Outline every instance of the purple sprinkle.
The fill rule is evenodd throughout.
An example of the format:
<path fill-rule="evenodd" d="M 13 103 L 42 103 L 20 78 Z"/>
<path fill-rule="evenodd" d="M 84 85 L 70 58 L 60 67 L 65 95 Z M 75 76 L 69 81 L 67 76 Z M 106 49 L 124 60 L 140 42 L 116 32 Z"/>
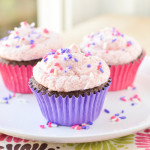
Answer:
<path fill-rule="evenodd" d="M 8 101 L 4 102 L 7 104 L 8 104 Z"/>
<path fill-rule="evenodd" d="M 72 58 L 72 54 L 68 54 L 68 58 L 71 59 Z"/>
<path fill-rule="evenodd" d="M 90 68 L 91 66 L 91 64 L 88 64 L 87 67 Z"/>
<path fill-rule="evenodd" d="M 134 103 L 130 104 L 133 106 L 136 104 Z"/>
<path fill-rule="evenodd" d="M 30 44 L 34 44 L 34 40 L 30 40 Z"/>
<path fill-rule="evenodd" d="M 89 122 L 86 124 L 90 125 L 93 125 L 93 122 Z"/>
<path fill-rule="evenodd" d="M 29 33 L 28 36 L 29 37 L 31 37 Z"/>
<path fill-rule="evenodd" d="M 95 43 L 92 43 L 92 45 L 95 45 Z"/>
<path fill-rule="evenodd" d="M 64 60 L 67 61 L 67 59 L 68 58 L 64 57 Z"/>
<path fill-rule="evenodd" d="M 121 114 L 118 113 L 116 114 L 115 115 L 115 116 L 119 116 Z"/>
<path fill-rule="evenodd" d="M 100 39 L 101 40 L 103 40 L 103 36 L 101 34 Z"/>
<path fill-rule="evenodd" d="M 112 42 L 114 42 L 118 39 L 113 39 Z"/>
<path fill-rule="evenodd" d="M 10 93 L 9 95 L 9 99 L 13 98 L 12 97 Z"/>
<path fill-rule="evenodd" d="M 70 49 L 66 49 L 65 52 L 68 53 L 69 53 Z"/>
<path fill-rule="evenodd" d="M 68 69 L 72 69 L 72 68 L 71 64 L 68 68 Z"/>
<path fill-rule="evenodd" d="M 100 66 L 99 70 L 103 73 L 104 73 L 104 71 Z"/>
<path fill-rule="evenodd" d="M 121 98 L 120 96 L 120 100 L 124 99 L 125 97 L 126 96 L 122 96 Z"/>
<path fill-rule="evenodd" d="M 124 37 L 124 34 L 121 33 L 121 37 Z"/>
<path fill-rule="evenodd" d="M 50 121 L 47 121 L 46 125 L 48 125 Z"/>
<path fill-rule="evenodd" d="M 17 45 L 14 47 L 18 48 L 21 46 Z"/>
<path fill-rule="evenodd" d="M 89 129 L 91 127 L 87 126 L 86 125 L 86 129 Z"/>
<path fill-rule="evenodd" d="M 45 62 L 49 59 L 47 58 L 45 58 L 44 61 Z"/>
<path fill-rule="evenodd" d="M 131 45 L 132 45 L 132 42 L 130 41 L 126 42 Z"/>
<path fill-rule="evenodd" d="M 122 110 L 121 113 L 124 113 L 124 110 Z"/>
<path fill-rule="evenodd" d="M 67 70 L 65 70 L 64 73 L 67 73 Z"/>
<path fill-rule="evenodd" d="M 40 34 L 36 37 L 38 39 L 42 36 Z"/>
<path fill-rule="evenodd" d="M 125 49 L 122 49 L 122 51 L 125 51 Z"/>
<path fill-rule="evenodd" d="M 65 53 L 65 50 L 61 48 L 61 54 Z"/>
<path fill-rule="evenodd" d="M 9 29 L 8 34 L 11 34 L 11 30 L 10 31 Z"/>
<path fill-rule="evenodd" d="M 36 34 L 37 32 L 33 30 L 32 29 L 32 34 Z"/>
<path fill-rule="evenodd" d="M 132 90 L 136 90 L 136 89 L 135 85 L 132 89 Z"/>
<path fill-rule="evenodd" d="M 99 62 L 99 66 L 100 65 L 103 63 Z"/>
<path fill-rule="evenodd" d="M 126 116 L 121 116 L 123 117 L 118 117 L 121 119 L 126 119 Z"/>
<path fill-rule="evenodd" d="M 103 110 L 107 113 L 110 113 L 110 111 L 106 109 Z"/>
<path fill-rule="evenodd" d="M 78 62 L 78 59 L 76 58 L 73 59 L 75 60 L 73 61 Z"/>
<path fill-rule="evenodd" d="M 8 98 L 6 97 L 4 97 L 3 100 L 8 100 Z"/>
<path fill-rule="evenodd" d="M 15 36 L 14 39 L 20 39 L 20 36 Z"/>
<path fill-rule="evenodd" d="M 82 129 L 86 129 L 86 126 L 82 126 Z"/>

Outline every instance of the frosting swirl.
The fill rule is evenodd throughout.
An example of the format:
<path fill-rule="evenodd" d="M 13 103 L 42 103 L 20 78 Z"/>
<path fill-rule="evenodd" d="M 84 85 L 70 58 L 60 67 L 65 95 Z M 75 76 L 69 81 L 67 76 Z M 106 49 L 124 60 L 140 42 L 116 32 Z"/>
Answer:
<path fill-rule="evenodd" d="M 43 57 L 50 49 L 57 49 L 62 47 L 62 39 L 59 34 L 56 33 L 48 30 L 45 28 L 46 29 L 38 28 L 34 28 L 35 24 L 33 22 L 30 26 L 27 22 L 20 22 L 21 26 L 17 28 L 15 27 L 13 31 L 9 31 L 9 36 L 4 38 L 0 40 L 0 57 L 10 60 L 21 61 L 26 61 L 30 60 L 39 59 Z"/>
<path fill-rule="evenodd" d="M 98 33 L 89 35 L 84 37 L 83 41 L 80 46 L 82 51 L 82 52 L 86 53 L 89 52 L 93 55 L 94 55 L 98 56 L 105 60 L 105 62 L 109 65 L 114 65 L 125 64 L 137 59 L 140 54 L 142 53 L 142 49 L 138 42 L 133 38 L 129 36 L 125 35 L 120 32 L 115 28 L 105 28 L 101 30 Z"/>
<path fill-rule="evenodd" d="M 85 54 L 81 53 L 79 48 L 74 45 L 69 48 L 63 49 L 53 50 L 50 52 L 39 62 L 37 64 L 33 69 L 33 75 L 36 81 L 40 84 L 48 88 L 50 91 L 67 92 L 79 90 L 83 90 L 93 88 L 99 86 L 104 83 L 108 81 L 110 75 L 110 71 L 109 68 L 105 62 L 100 58 L 95 56 L 91 56 L 89 53 Z"/>

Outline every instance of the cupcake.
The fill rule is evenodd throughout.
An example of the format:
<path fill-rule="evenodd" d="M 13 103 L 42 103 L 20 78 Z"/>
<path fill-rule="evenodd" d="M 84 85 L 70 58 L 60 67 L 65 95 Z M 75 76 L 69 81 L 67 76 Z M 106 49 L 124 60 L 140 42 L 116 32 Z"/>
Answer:
<path fill-rule="evenodd" d="M 85 54 L 81 53 L 79 48 L 74 46 L 64 49 L 59 49 L 55 52 L 54 50 L 50 52 L 39 62 L 37 64 L 33 69 L 33 76 L 30 80 L 29 85 L 33 93 L 36 97 L 42 113 L 46 120 L 53 123 L 57 123 L 58 125 L 71 126 L 79 124 L 86 123 L 96 120 L 100 114 L 102 109 L 106 94 L 108 90 L 110 83 L 110 72 L 109 68 L 105 62 L 100 58 L 96 56 L 91 56 L 89 55 L 85 56 Z"/>
<path fill-rule="evenodd" d="M 46 29 L 39 28 L 35 28 L 33 22 L 30 26 L 27 22 L 21 22 L 21 26 L 17 28 L 15 27 L 13 31 L 9 31 L 9 36 L 4 38 L 0 40 L 0 71 L 4 82 L 7 88 L 11 91 L 19 93 L 32 93 L 28 85 L 29 78 L 31 78 L 32 74 L 32 70 L 34 65 L 43 58 L 47 52 L 51 49 L 57 49 L 62 47 L 62 40 L 60 36 L 60 35 Z"/>
<path fill-rule="evenodd" d="M 85 53 L 85 54 L 89 54 L 100 57 L 101 58 L 109 65 L 110 69 L 110 77 L 112 78 L 112 82 L 110 87 L 109 89 L 110 91 L 114 91 L 126 89 L 133 84 L 137 71 L 145 55 L 145 53 L 139 43 L 133 38 L 127 35 L 125 35 L 120 32 L 115 28 L 104 28 L 104 29 L 97 33 L 96 34 L 92 34 L 88 36 L 85 36 L 82 43 L 81 44 L 81 51 Z"/>

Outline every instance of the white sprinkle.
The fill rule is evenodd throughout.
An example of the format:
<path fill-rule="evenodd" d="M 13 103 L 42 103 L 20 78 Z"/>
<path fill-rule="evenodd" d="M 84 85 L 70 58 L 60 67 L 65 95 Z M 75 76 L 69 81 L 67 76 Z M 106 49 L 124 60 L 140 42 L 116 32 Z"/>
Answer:
<path fill-rule="evenodd" d="M 107 43 L 104 43 L 103 45 L 103 49 L 106 50 L 107 48 Z"/>
<path fill-rule="evenodd" d="M 36 26 L 35 25 L 35 23 L 33 22 L 29 25 L 32 27 Z"/>
<path fill-rule="evenodd" d="M 85 89 L 87 89 L 90 83 L 89 81 L 84 88 Z"/>
<path fill-rule="evenodd" d="M 54 69 L 54 75 L 57 76 L 57 69 Z"/>
<path fill-rule="evenodd" d="M 58 125 L 59 124 L 51 123 L 51 127 L 58 127 Z"/>
<path fill-rule="evenodd" d="M 94 78 L 94 76 L 92 72 L 90 74 L 90 78 Z"/>

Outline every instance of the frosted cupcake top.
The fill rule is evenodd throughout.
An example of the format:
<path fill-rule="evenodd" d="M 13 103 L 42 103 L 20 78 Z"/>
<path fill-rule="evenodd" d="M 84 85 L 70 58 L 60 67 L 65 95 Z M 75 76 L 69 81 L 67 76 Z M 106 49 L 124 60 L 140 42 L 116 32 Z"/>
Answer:
<path fill-rule="evenodd" d="M 82 52 L 86 53 L 89 52 L 93 55 L 99 56 L 100 57 L 105 60 L 105 62 L 109 65 L 114 65 L 125 64 L 137 59 L 140 54 L 142 53 L 142 49 L 138 42 L 133 38 L 129 36 L 125 35 L 120 32 L 115 28 L 105 28 L 101 30 L 98 33 L 89 35 L 84 37 L 83 41 L 80 46 L 82 50 Z"/>
<path fill-rule="evenodd" d="M 51 49 L 57 49 L 62 47 L 62 39 L 59 34 L 57 34 L 54 32 L 50 31 L 45 28 L 46 29 L 39 28 L 35 28 L 34 25 L 36 24 L 32 23 L 30 26 L 27 22 L 20 22 L 21 26 L 17 28 L 15 27 L 13 31 L 9 31 L 9 36 L 4 38 L 0 40 L 0 57 L 10 60 L 21 61 L 25 61 L 39 59 L 43 57 Z"/>
<path fill-rule="evenodd" d="M 48 88 L 50 90 L 48 91 L 68 92 L 72 91 L 83 90 L 92 88 L 97 87 L 104 83 L 108 81 L 110 75 L 110 71 L 109 68 L 105 62 L 100 58 L 96 56 L 91 56 L 89 52 L 85 54 L 80 52 L 80 51 L 81 50 L 74 45 L 70 47 L 70 48 L 54 50 L 51 51 L 39 62 L 37 64 L 33 69 L 33 76 L 38 83 Z"/>

